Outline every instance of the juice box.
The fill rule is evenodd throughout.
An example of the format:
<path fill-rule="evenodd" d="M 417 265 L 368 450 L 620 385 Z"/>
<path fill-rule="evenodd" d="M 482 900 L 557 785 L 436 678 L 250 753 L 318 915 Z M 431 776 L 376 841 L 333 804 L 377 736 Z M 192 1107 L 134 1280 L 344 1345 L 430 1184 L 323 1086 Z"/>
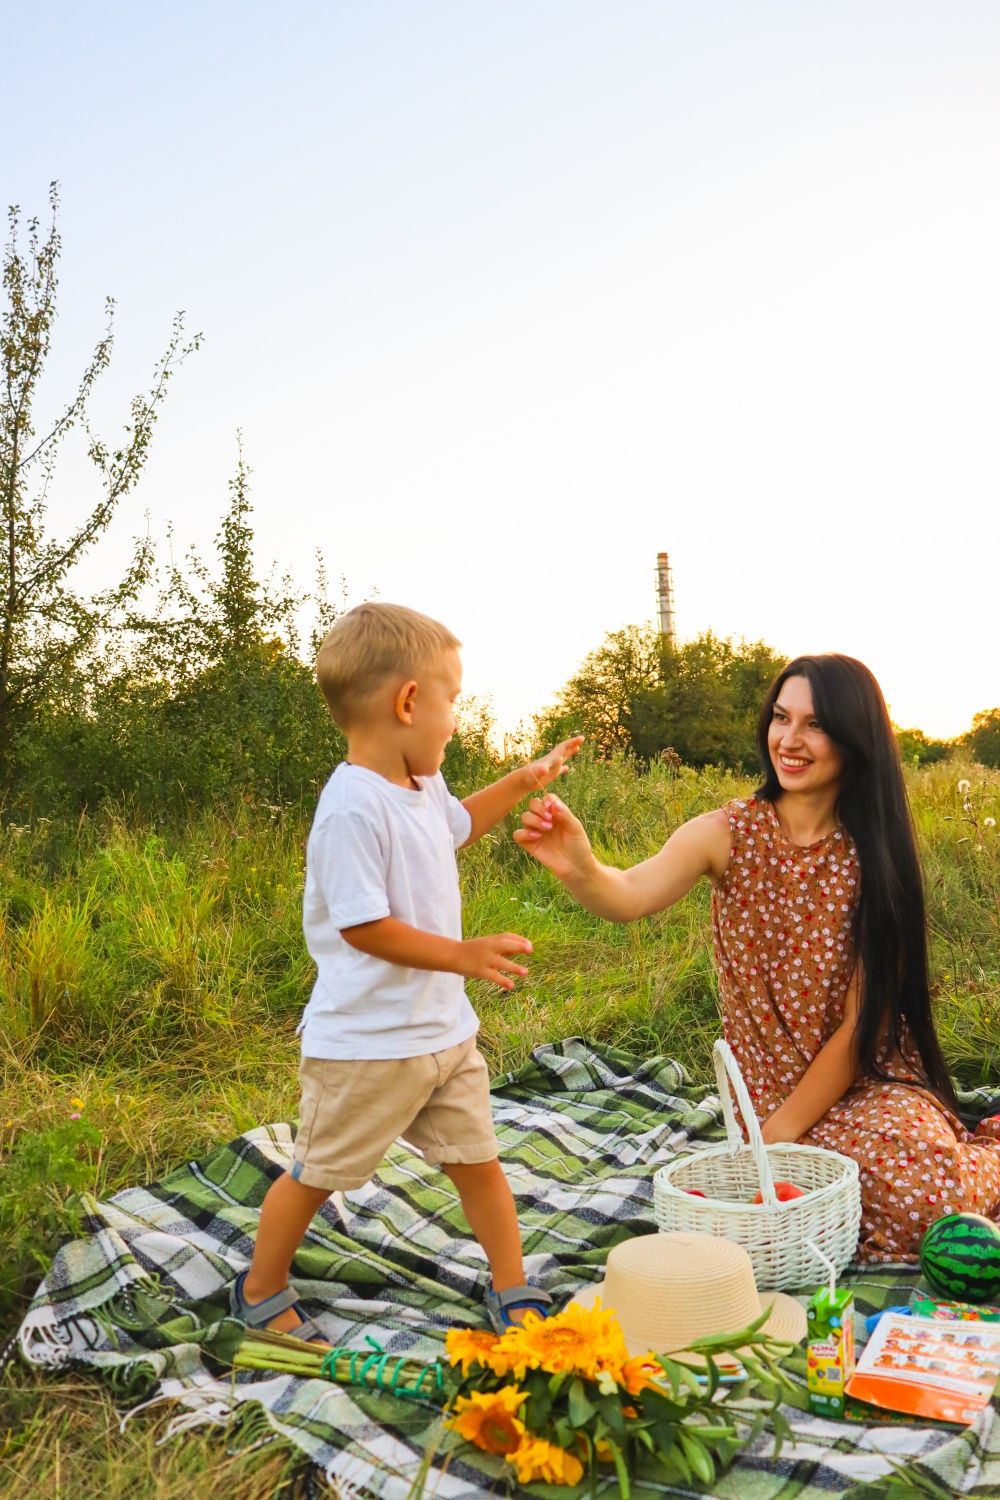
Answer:
<path fill-rule="evenodd" d="M 824 1286 L 811 1296 L 807 1309 L 807 1382 L 809 1409 L 816 1415 L 837 1418 L 843 1418 L 845 1407 L 845 1385 L 855 1370 L 854 1293 L 848 1288 L 830 1289 Z"/>

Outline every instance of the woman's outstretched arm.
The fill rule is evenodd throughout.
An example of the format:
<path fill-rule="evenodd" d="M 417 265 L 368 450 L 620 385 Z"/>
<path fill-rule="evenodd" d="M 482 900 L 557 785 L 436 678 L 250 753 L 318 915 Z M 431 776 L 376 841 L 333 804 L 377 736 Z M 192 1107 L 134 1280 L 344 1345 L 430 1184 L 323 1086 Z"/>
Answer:
<path fill-rule="evenodd" d="M 859 971 L 857 965 L 845 996 L 842 1022 L 814 1058 L 789 1096 L 762 1124 L 763 1138 L 766 1144 L 795 1143 L 857 1082 L 859 1073 L 857 1046 L 858 994 Z"/>
<path fill-rule="evenodd" d="M 664 910 L 676 902 L 703 876 L 721 880 L 730 857 L 731 839 L 728 818 L 721 809 L 697 816 L 678 828 L 655 856 L 625 870 L 602 864 L 594 854 L 582 824 L 556 796 L 550 795 L 534 800 L 522 817 L 522 828 L 516 830 L 513 838 L 556 876 L 585 908 L 608 920 L 626 922 Z"/>

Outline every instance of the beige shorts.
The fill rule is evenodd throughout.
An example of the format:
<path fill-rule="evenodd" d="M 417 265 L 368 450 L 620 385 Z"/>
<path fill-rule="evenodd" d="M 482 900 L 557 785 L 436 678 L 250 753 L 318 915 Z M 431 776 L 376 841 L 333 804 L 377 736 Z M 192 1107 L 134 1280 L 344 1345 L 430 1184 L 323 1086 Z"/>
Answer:
<path fill-rule="evenodd" d="M 492 1121 L 488 1069 L 473 1037 L 445 1051 L 404 1059 L 348 1060 L 302 1059 L 299 1072 L 302 1094 L 291 1176 L 307 1186 L 335 1191 L 360 1187 L 372 1177 L 393 1141 L 402 1136 L 434 1164 L 481 1163 L 498 1157 L 498 1145 Z"/>

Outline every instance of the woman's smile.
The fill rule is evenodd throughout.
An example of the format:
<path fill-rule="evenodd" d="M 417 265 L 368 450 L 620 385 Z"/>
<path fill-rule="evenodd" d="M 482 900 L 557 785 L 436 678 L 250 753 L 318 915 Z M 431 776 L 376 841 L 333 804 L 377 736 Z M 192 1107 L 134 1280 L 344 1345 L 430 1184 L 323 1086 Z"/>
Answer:
<path fill-rule="evenodd" d="M 779 763 L 782 769 L 791 774 L 805 770 L 813 763 L 809 760 L 799 757 L 792 757 L 779 752 Z"/>
<path fill-rule="evenodd" d="M 768 731 L 768 750 L 780 783 L 785 790 L 801 782 L 803 790 L 813 792 L 835 784 L 843 773 L 843 758 L 815 716 L 810 685 L 804 676 L 791 676 L 783 683 L 780 696 L 773 705 L 772 718 Z"/>

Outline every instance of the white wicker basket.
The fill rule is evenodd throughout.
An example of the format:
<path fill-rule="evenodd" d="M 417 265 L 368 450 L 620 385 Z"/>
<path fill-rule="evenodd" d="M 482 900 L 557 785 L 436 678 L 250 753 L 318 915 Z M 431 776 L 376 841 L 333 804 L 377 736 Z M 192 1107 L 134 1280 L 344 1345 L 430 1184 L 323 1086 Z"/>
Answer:
<path fill-rule="evenodd" d="M 734 1241 L 749 1251 L 758 1289 L 806 1288 L 825 1278 L 824 1267 L 807 1242 L 811 1240 L 841 1272 L 856 1250 L 861 1212 L 858 1163 L 835 1151 L 795 1144 L 765 1146 L 746 1086 L 727 1042 L 720 1040 L 715 1043 L 713 1059 L 727 1133 L 727 1143 L 685 1156 L 659 1169 L 654 1178 L 654 1212 L 660 1230 L 703 1233 Z M 781 1203 L 774 1191 L 774 1179 L 791 1182 L 805 1190 L 803 1196 Z M 751 1142 L 746 1146 L 734 1113 L 730 1082 Z M 760 1189 L 764 1202 L 755 1206 L 751 1198 Z M 703 1199 L 685 1191 L 695 1187 L 706 1195 Z"/>

